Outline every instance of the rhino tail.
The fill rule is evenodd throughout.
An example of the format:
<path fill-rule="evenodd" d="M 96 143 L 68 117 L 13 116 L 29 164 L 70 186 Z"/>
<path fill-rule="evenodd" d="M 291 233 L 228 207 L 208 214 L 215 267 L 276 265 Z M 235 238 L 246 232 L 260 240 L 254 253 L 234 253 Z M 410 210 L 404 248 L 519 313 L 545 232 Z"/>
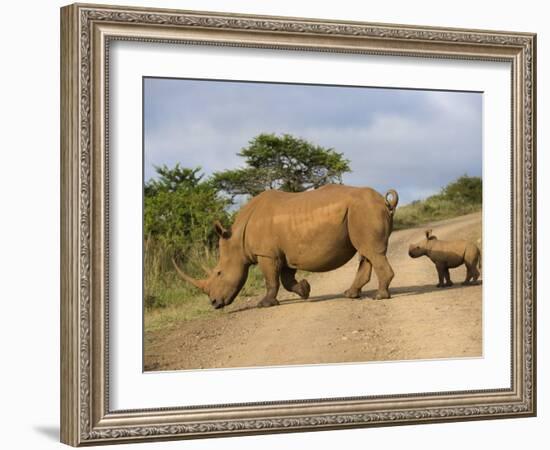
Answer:
<path fill-rule="evenodd" d="M 389 189 L 385 195 L 385 199 L 386 205 L 392 215 L 394 213 L 398 203 L 399 199 L 397 191 L 393 189 Z"/>

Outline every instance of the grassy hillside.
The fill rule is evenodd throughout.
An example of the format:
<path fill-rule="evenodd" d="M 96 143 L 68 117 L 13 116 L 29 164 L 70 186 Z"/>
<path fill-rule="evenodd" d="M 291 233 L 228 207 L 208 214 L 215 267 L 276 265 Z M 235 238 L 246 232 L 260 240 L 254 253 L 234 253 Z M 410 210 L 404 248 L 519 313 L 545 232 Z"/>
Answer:
<path fill-rule="evenodd" d="M 445 186 L 438 194 L 429 197 L 423 200 L 418 200 L 406 205 L 397 208 L 394 218 L 394 230 L 409 228 L 430 222 L 459 216 L 482 210 L 482 182 L 480 177 L 469 177 L 465 175 Z"/>

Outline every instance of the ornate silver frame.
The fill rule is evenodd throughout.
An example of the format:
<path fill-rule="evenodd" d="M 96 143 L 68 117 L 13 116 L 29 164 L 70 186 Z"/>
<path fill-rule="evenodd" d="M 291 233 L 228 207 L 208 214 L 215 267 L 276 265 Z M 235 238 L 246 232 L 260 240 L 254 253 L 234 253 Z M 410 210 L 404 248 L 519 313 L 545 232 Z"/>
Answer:
<path fill-rule="evenodd" d="M 61 387 L 61 441 L 74 446 L 150 440 L 191 438 L 434 422 L 532 416 L 536 414 L 536 291 L 535 131 L 536 35 L 528 33 L 439 28 L 306 19 L 75 4 L 61 9 Z M 108 395 L 108 302 L 105 294 L 109 281 L 105 263 L 108 252 L 106 225 L 108 175 L 107 170 L 108 113 L 106 106 L 109 43 L 115 39 L 315 51 L 508 61 L 512 67 L 512 268 L 512 383 L 509 389 L 437 393 L 277 402 L 152 410 L 110 411 Z"/>

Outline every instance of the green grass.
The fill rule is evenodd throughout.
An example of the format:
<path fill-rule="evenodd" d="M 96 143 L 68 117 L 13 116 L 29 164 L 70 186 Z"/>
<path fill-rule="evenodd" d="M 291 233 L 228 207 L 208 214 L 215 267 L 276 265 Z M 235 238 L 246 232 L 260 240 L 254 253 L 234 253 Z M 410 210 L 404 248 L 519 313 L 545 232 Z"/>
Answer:
<path fill-rule="evenodd" d="M 185 321 L 211 315 L 214 311 L 207 300 L 204 294 L 189 296 L 188 291 L 185 287 L 175 286 L 158 293 L 164 298 L 169 299 L 169 305 L 150 307 L 145 309 L 144 320 L 144 327 L 146 332 L 167 328 L 181 321 Z"/>
<path fill-rule="evenodd" d="M 447 219 L 479 211 L 482 209 L 482 181 L 480 177 L 471 177 L 464 175 L 455 180 L 443 187 L 438 194 L 433 195 L 423 200 L 418 200 L 406 205 L 397 208 L 394 218 L 394 230 L 409 228 L 435 221 Z"/>
<path fill-rule="evenodd" d="M 482 210 L 482 205 L 475 203 L 460 203 L 438 198 L 435 196 L 422 201 L 416 201 L 402 207 L 398 207 L 395 213 L 393 230 L 397 230 L 409 228 L 435 221 L 452 218 Z"/>
<path fill-rule="evenodd" d="M 170 328 L 180 322 L 185 321 L 217 316 L 223 314 L 223 310 L 216 310 L 212 308 L 206 294 L 179 279 L 174 276 L 171 282 L 159 283 L 154 289 L 145 287 L 147 292 L 145 299 L 144 325 L 145 333 Z M 257 266 L 252 266 L 246 283 L 235 301 L 239 301 L 239 298 L 254 296 L 262 292 L 264 288 L 264 279 Z M 155 300 L 148 300 L 147 295 Z"/>

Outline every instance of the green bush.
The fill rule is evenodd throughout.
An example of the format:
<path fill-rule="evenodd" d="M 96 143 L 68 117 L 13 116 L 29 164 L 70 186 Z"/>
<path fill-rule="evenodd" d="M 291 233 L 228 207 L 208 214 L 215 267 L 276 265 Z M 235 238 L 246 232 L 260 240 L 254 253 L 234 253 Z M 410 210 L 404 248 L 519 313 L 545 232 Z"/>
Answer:
<path fill-rule="evenodd" d="M 214 249 L 217 243 L 217 236 L 214 231 L 213 224 L 216 220 L 228 221 L 228 214 L 226 210 L 229 201 L 221 197 L 211 183 L 202 180 L 200 168 L 190 169 L 177 165 L 171 169 L 164 166 L 156 168 L 158 178 L 147 181 L 144 188 L 144 300 L 146 309 L 162 308 L 178 303 L 181 299 L 196 297 L 199 291 L 194 287 L 182 282 L 175 272 L 172 262 L 172 257 L 176 257 L 186 272 L 195 277 L 202 278 L 206 276 L 201 266 L 212 267 L 216 264 L 217 254 Z M 181 284 L 176 294 L 173 287 Z"/>
<path fill-rule="evenodd" d="M 441 189 L 440 193 L 429 197 L 424 200 L 416 200 L 407 205 L 397 208 L 394 218 L 394 229 L 402 229 L 416 226 L 433 221 L 446 219 L 478 211 L 482 208 L 482 181 L 480 177 L 470 177 L 465 174 Z"/>
<path fill-rule="evenodd" d="M 200 168 L 193 169 L 181 168 L 177 164 L 174 169 L 169 169 L 164 166 L 156 169 L 160 179 L 150 181 L 145 185 L 144 196 L 144 236 L 161 242 L 166 246 L 167 250 L 184 258 L 191 249 L 198 244 L 207 247 L 214 247 L 217 241 L 217 236 L 214 231 L 213 226 L 214 221 L 219 220 L 227 222 L 228 216 L 226 209 L 228 205 L 228 200 L 221 197 L 211 183 L 202 181 L 203 176 L 198 174 Z"/>
<path fill-rule="evenodd" d="M 211 309 L 207 301 L 201 302 L 202 292 L 179 277 L 173 268 L 172 257 L 176 256 L 179 264 L 186 273 L 199 279 L 207 276 L 204 267 L 212 268 L 217 264 L 218 256 L 217 244 L 218 238 L 213 227 L 214 221 L 220 220 L 226 223 L 231 222 L 234 214 L 227 211 L 228 200 L 219 196 L 215 188 L 208 182 L 203 182 L 198 169 L 181 168 L 177 164 L 172 170 L 164 166 L 157 168 L 158 178 L 145 184 L 144 194 L 144 302 L 148 317 L 148 327 L 155 327 L 158 323 L 180 317 L 190 318 L 209 313 Z M 258 268 L 254 266 L 250 268 L 248 280 L 241 292 L 241 296 L 254 296 L 264 285 L 263 278 Z M 167 311 L 157 319 L 151 319 L 152 312 L 163 309 Z"/>
<path fill-rule="evenodd" d="M 444 187 L 439 195 L 444 199 L 461 204 L 470 204 L 481 205 L 482 201 L 482 181 L 480 177 L 468 177 L 467 175 L 463 175 L 453 182 Z"/>

